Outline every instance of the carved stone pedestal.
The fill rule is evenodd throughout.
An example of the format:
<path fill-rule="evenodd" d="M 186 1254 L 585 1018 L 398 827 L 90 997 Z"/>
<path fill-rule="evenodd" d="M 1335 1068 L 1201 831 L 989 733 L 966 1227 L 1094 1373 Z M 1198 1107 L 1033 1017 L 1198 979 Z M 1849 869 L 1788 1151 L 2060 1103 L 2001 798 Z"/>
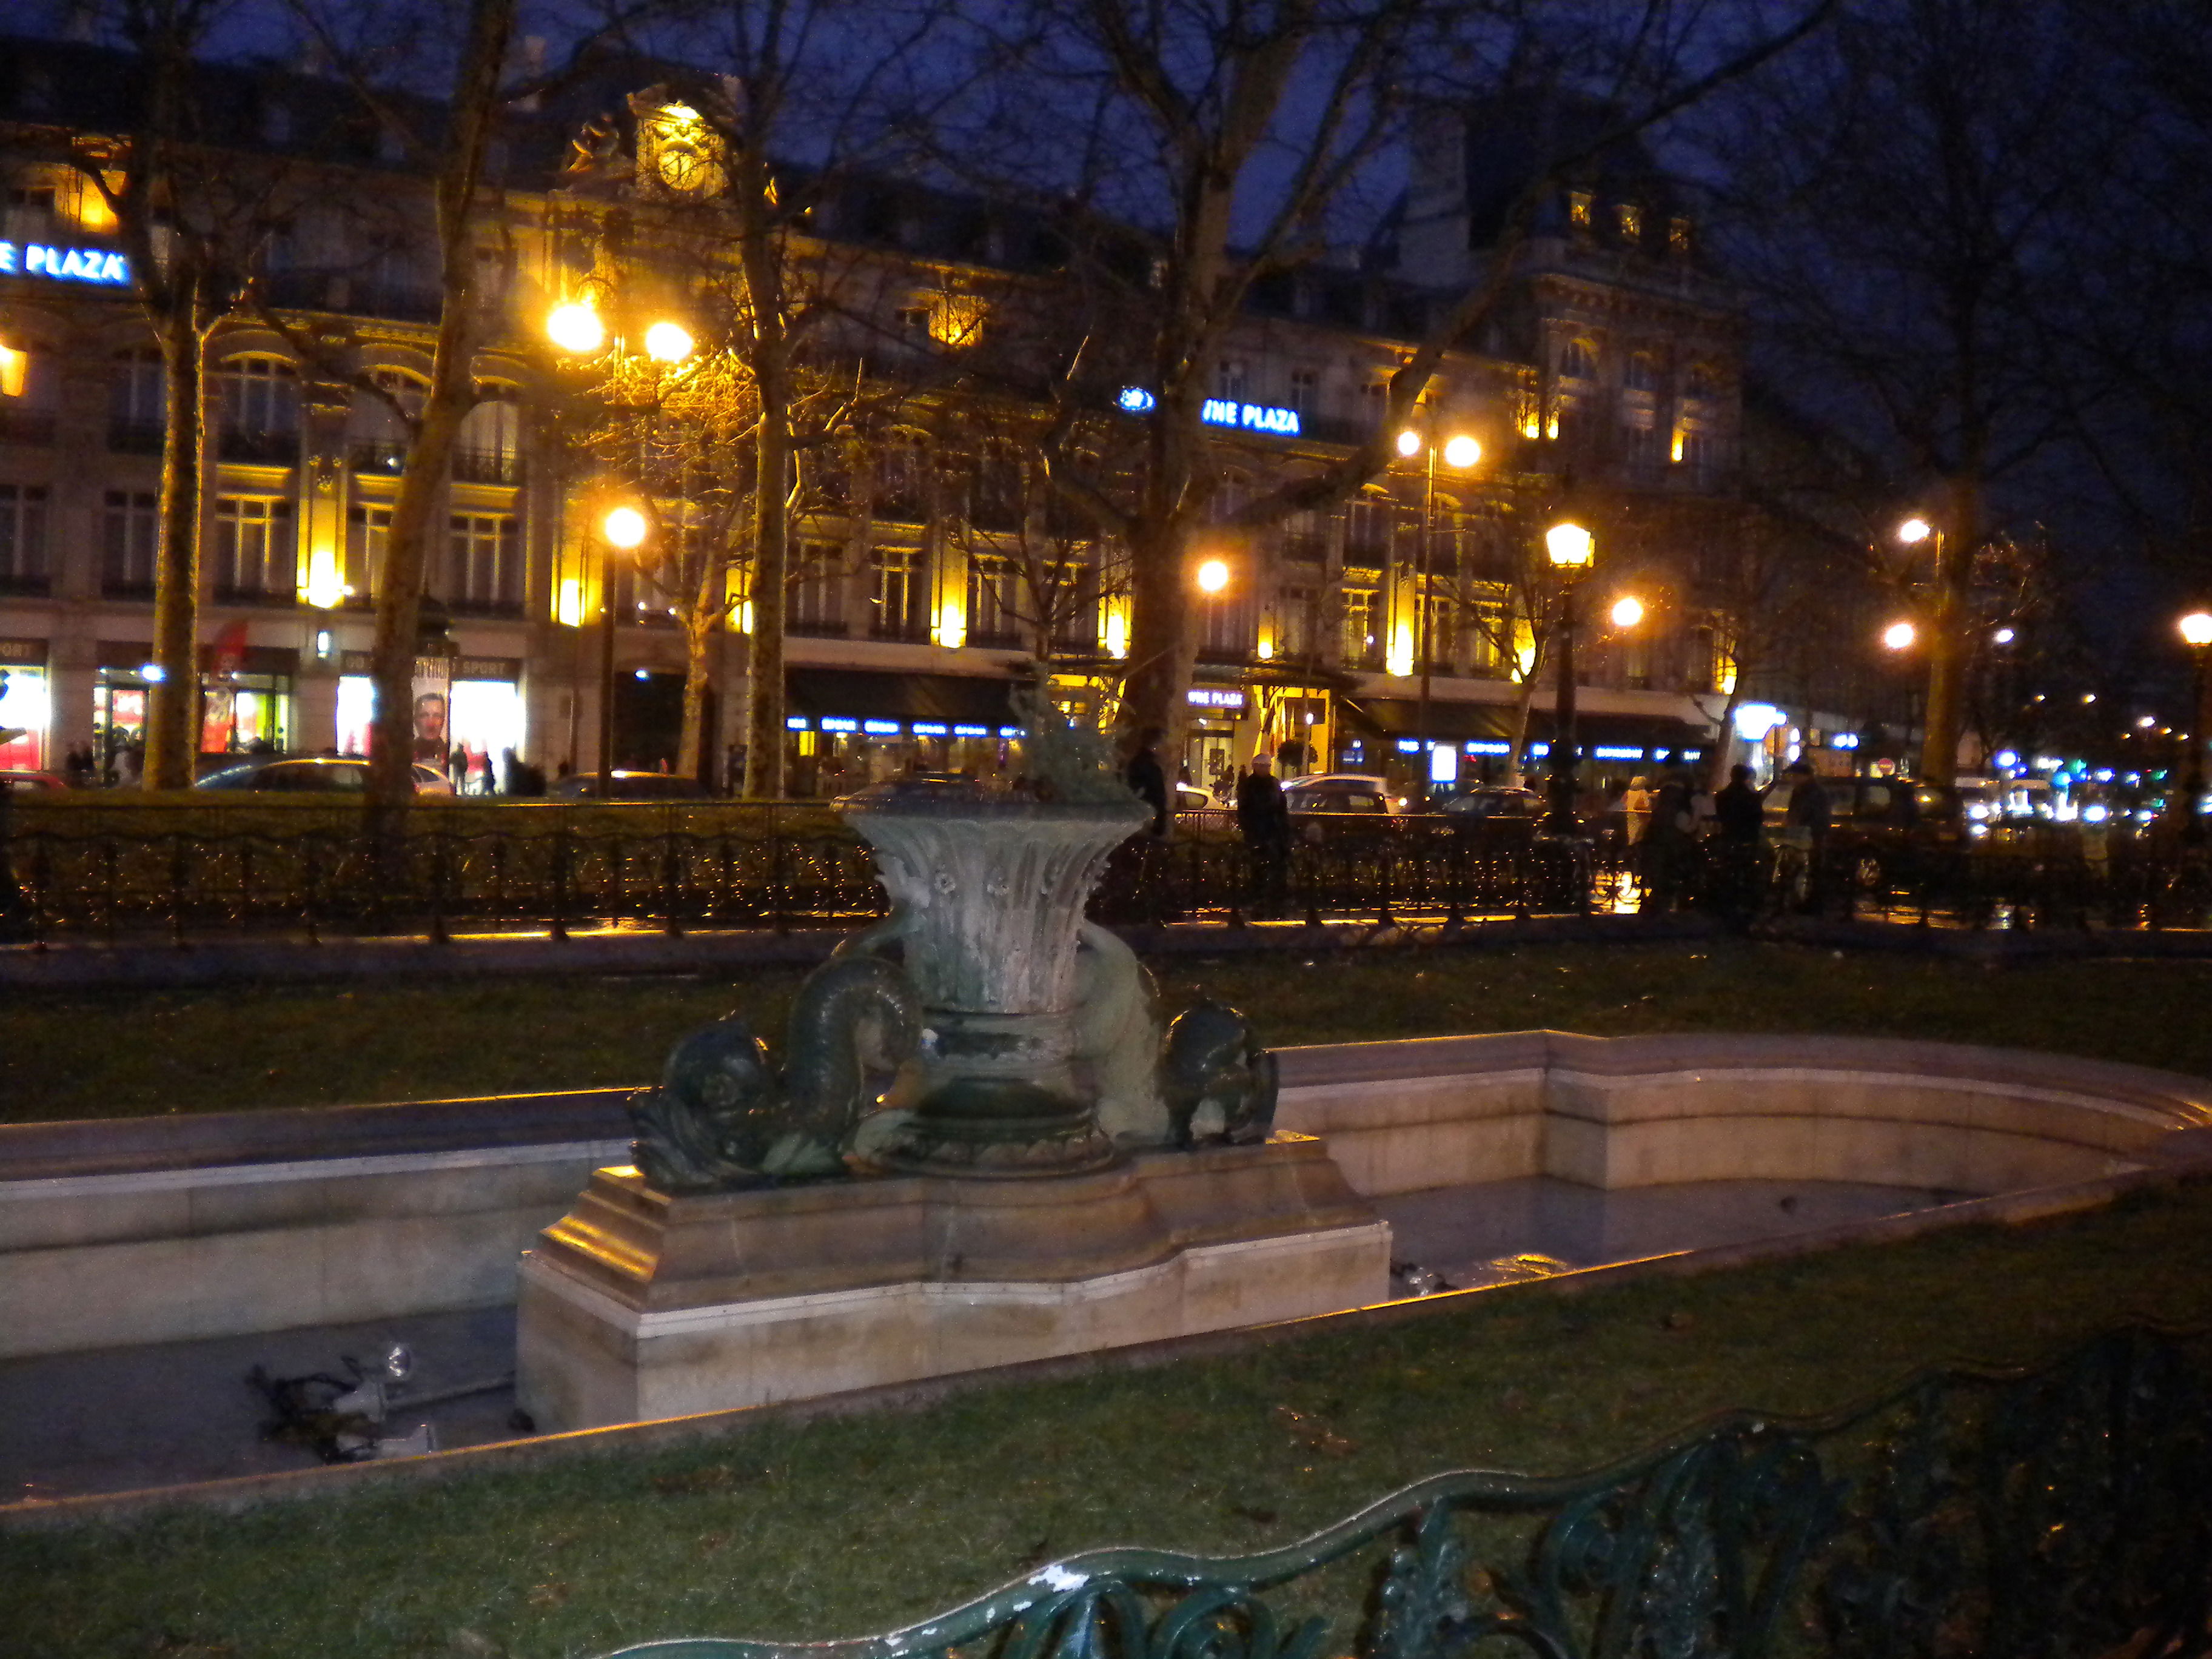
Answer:
<path fill-rule="evenodd" d="M 652 1189 L 629 1167 L 599 1170 L 574 1208 L 521 1261 L 518 1349 L 520 1402 L 544 1431 L 561 1431 L 724 1409 L 1338 1310 L 1386 1298 L 1390 1230 L 1346 1184 L 1318 1139 L 1279 1133 L 1263 1145 L 1142 1155 L 1108 1170 L 1019 1182 L 981 1182 L 918 1174 L 770 1190 L 672 1197 Z"/>

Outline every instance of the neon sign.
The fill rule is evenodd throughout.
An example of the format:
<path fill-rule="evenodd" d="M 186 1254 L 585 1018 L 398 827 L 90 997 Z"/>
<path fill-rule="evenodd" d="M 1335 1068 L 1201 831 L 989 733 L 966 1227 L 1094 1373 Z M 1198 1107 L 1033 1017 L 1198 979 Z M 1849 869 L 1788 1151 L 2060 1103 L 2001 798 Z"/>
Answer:
<path fill-rule="evenodd" d="M 1291 436 L 1300 435 L 1300 412 L 1293 408 L 1260 405 L 1224 398 L 1209 398 L 1202 405 L 1200 417 L 1203 423 L 1245 428 Z"/>
<path fill-rule="evenodd" d="M 106 285 L 127 286 L 131 279 L 127 258 L 121 253 L 96 249 L 62 249 L 42 244 L 21 244 L 0 240 L 0 275 L 34 276 Z"/>
<path fill-rule="evenodd" d="M 1140 387 L 1130 386 L 1121 389 L 1116 399 L 1117 406 L 1124 411 L 1132 414 L 1144 414 L 1155 407 L 1157 399 L 1152 392 Z"/>
<path fill-rule="evenodd" d="M 1188 702 L 1195 706 L 1242 710 L 1246 705 L 1246 696 L 1243 690 L 1194 687 L 1187 690 Z"/>

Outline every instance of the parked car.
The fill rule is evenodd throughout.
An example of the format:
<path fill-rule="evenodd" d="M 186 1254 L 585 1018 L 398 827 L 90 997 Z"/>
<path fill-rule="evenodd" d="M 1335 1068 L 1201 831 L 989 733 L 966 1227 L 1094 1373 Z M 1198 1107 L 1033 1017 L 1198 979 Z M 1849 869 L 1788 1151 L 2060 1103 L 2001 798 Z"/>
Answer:
<path fill-rule="evenodd" d="M 1385 780 L 1376 775 L 1351 774 L 1323 774 L 1294 779 L 1282 787 L 1288 810 L 1293 814 L 1325 813 L 1395 814 L 1402 810 L 1405 803 L 1391 795 Z"/>
<path fill-rule="evenodd" d="M 1218 805 L 1212 794 L 1203 788 L 1188 783 L 1177 782 L 1173 786 L 1175 792 L 1173 811 L 1179 812 L 1216 810 Z"/>
<path fill-rule="evenodd" d="M 1534 820 L 1540 818 L 1547 810 L 1543 797 L 1533 790 L 1519 787 L 1479 786 L 1448 799 L 1438 809 L 1447 816 L 1459 820 L 1501 819 Z"/>
<path fill-rule="evenodd" d="M 708 793 L 696 779 L 689 775 L 651 771 L 616 769 L 603 779 L 599 774 L 577 774 L 555 781 L 548 793 L 556 799 L 631 802 L 705 799 Z"/>
<path fill-rule="evenodd" d="M 1960 852 L 1969 842 L 1966 802 L 1957 787 L 1896 778 L 1852 776 L 1820 779 L 1829 799 L 1831 823 L 1827 845 L 1830 860 L 1853 861 L 1862 883 L 1874 885 L 1896 874 L 1900 866 L 1917 858 Z M 1784 777 L 1768 790 L 1765 798 L 1765 825 L 1771 836 L 1784 830 L 1792 784 Z"/>
<path fill-rule="evenodd" d="M 365 793 L 368 786 L 368 761 L 358 757 L 305 757 L 270 756 L 252 757 L 224 767 L 197 780 L 194 788 L 211 791 Z M 444 773 L 419 762 L 411 767 L 417 795 L 451 795 L 454 792 Z"/>
<path fill-rule="evenodd" d="M 62 792 L 72 787 L 63 775 L 37 770 L 0 770 L 0 785 L 14 792 L 24 794 Z"/>

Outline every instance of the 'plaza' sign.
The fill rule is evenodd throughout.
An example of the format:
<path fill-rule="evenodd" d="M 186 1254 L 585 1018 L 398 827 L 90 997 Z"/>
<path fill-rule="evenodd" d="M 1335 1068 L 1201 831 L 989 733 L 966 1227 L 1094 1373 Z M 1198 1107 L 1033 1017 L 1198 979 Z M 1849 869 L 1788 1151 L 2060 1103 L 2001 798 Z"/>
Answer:
<path fill-rule="evenodd" d="M 131 281 L 129 262 L 123 253 L 88 248 L 64 249 L 40 244 L 0 240 L 0 275 L 35 276 L 105 285 L 127 286 Z"/>
<path fill-rule="evenodd" d="M 1226 398 L 1209 398 L 1202 405 L 1200 419 L 1205 423 L 1240 428 L 1291 436 L 1300 435 L 1300 411 L 1290 407 L 1259 405 Z"/>

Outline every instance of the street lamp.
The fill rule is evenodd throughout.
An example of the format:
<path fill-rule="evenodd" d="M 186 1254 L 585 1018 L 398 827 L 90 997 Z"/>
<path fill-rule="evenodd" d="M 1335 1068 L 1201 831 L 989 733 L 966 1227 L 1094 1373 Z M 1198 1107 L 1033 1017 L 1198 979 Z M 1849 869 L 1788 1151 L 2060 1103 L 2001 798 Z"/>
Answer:
<path fill-rule="evenodd" d="M 1547 562 L 1561 579 L 1559 636 L 1550 780 L 1552 833 L 1563 837 L 1574 834 L 1577 827 L 1575 805 L 1577 756 L 1574 653 L 1576 624 L 1575 582 L 1594 562 L 1594 538 L 1585 527 L 1564 520 L 1547 530 L 1545 541 Z"/>
<path fill-rule="evenodd" d="M 651 325 L 643 338 L 647 356 L 657 362 L 672 365 L 681 363 L 690 357 L 694 349 L 694 340 L 690 332 L 676 322 L 663 320 Z"/>
<path fill-rule="evenodd" d="M 593 307 L 581 302 L 568 302 L 556 307 L 546 319 L 546 333 L 556 346 L 571 356 L 588 356 L 598 351 L 606 339 L 605 327 Z"/>
<path fill-rule="evenodd" d="M 2189 812 L 2185 821 L 2187 836 L 2192 845 L 2203 839 L 2202 805 L 2205 786 L 2204 757 L 2207 738 L 2212 732 L 2212 678 L 2208 678 L 2208 658 L 2212 658 L 2212 613 L 2193 611 L 2179 618 L 2177 628 L 2185 643 L 2191 649 L 2194 661 L 2195 720 L 2185 783 L 2189 794 Z"/>
<path fill-rule="evenodd" d="M 613 754 L 616 605 L 612 580 L 615 550 L 633 551 L 643 544 L 649 530 L 645 515 L 633 506 L 623 505 L 608 511 L 602 522 L 601 598 L 603 619 L 600 670 L 600 715 L 598 747 L 598 791 L 603 798 L 611 787 Z"/>
<path fill-rule="evenodd" d="M 1917 628 L 1911 621 L 1899 621 L 1892 623 L 1884 629 L 1881 638 L 1884 647 L 1893 652 L 1902 652 L 1911 649 L 1917 641 Z"/>
<path fill-rule="evenodd" d="M 1443 463 L 1455 471 L 1465 471 L 1480 463 L 1482 452 L 1478 439 L 1458 434 L 1438 444 L 1425 438 L 1419 430 L 1409 428 L 1400 432 L 1395 445 L 1401 458 L 1425 455 L 1423 524 L 1416 577 L 1415 649 L 1418 654 L 1419 682 L 1415 736 L 1418 759 L 1416 792 L 1424 808 L 1427 805 L 1435 764 L 1429 741 L 1432 673 L 1432 559 L 1436 476 L 1440 453 Z"/>
<path fill-rule="evenodd" d="M 1609 619 L 1616 629 L 1632 629 L 1641 623 L 1646 613 L 1645 607 L 1640 599 L 1632 594 L 1618 599 L 1609 611 Z"/>

